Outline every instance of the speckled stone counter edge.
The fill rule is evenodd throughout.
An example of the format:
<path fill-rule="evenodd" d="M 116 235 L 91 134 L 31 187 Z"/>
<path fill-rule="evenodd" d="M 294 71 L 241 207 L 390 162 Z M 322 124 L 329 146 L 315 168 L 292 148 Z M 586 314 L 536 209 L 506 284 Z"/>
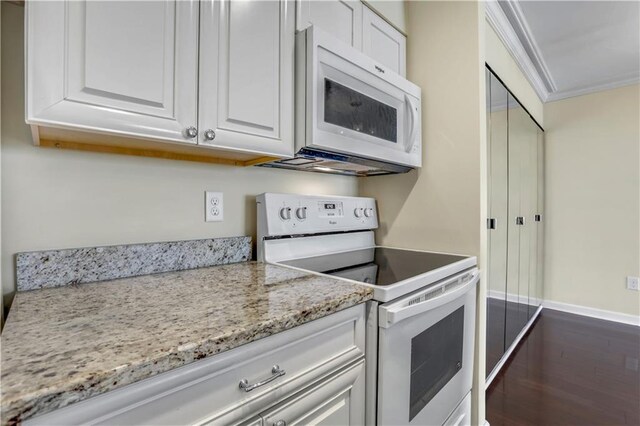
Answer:
<path fill-rule="evenodd" d="M 164 272 L 178 271 L 246 261 L 251 259 L 252 253 L 251 236 L 234 237 L 138 244 L 17 253 L 16 258 L 16 275 L 18 291 L 23 291 L 110 280 Z"/>

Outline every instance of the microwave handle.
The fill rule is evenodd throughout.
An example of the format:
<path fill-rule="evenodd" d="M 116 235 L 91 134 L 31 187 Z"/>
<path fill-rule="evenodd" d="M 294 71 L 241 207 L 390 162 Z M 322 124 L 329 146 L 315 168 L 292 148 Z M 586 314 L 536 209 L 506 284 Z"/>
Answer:
<path fill-rule="evenodd" d="M 380 327 L 387 328 L 394 324 L 411 317 L 421 314 L 425 312 L 439 307 L 456 299 L 478 283 L 480 276 L 480 271 L 476 270 L 471 276 L 467 282 L 451 291 L 446 292 L 439 296 L 419 303 L 407 306 L 391 306 L 387 307 L 383 306 L 380 307 Z"/>
<path fill-rule="evenodd" d="M 409 135 L 405 144 L 405 150 L 408 154 L 411 152 L 416 143 L 416 136 L 418 123 L 417 110 L 409 96 L 405 94 L 405 102 L 409 111 Z"/>

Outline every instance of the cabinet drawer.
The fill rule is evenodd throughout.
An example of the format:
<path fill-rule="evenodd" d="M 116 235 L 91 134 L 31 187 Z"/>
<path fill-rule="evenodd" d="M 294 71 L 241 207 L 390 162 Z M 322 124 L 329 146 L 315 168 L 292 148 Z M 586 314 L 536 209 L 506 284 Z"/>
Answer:
<path fill-rule="evenodd" d="M 364 358 L 344 370 L 334 374 L 326 380 L 301 392 L 261 415 L 266 426 L 285 424 L 289 426 L 302 425 L 359 425 L 364 423 Z"/>
<path fill-rule="evenodd" d="M 246 420 L 294 393 L 322 379 L 345 364 L 363 357 L 365 336 L 364 321 L 365 304 L 362 304 L 277 334 L 228 351 L 205 360 L 199 361 L 36 418 L 26 424 L 141 424 L 168 425 L 209 423 L 218 424 L 231 424 Z M 272 376 L 273 365 L 277 365 L 286 373 L 248 392 L 240 388 L 239 383 L 245 378 L 250 385 Z"/>

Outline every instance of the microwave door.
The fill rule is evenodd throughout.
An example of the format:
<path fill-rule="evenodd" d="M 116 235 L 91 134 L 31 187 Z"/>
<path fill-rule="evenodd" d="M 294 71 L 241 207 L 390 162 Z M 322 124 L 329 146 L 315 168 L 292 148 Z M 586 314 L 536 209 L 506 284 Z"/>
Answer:
<path fill-rule="evenodd" d="M 316 124 L 314 128 L 313 145 L 321 145 L 327 149 L 369 157 L 381 160 L 403 163 L 403 158 L 406 154 L 403 143 L 406 135 L 404 94 L 392 88 L 387 88 L 383 91 L 358 79 L 357 75 L 345 73 L 341 70 L 323 64 L 320 68 L 316 82 Z M 378 85 L 384 85 L 382 79 Z"/>
<path fill-rule="evenodd" d="M 419 139 L 420 117 L 419 99 L 413 97 L 395 85 L 359 66 L 355 63 L 327 50 L 319 48 L 313 64 L 314 70 L 311 83 L 308 88 L 312 94 L 308 107 L 311 114 L 311 126 L 307 144 L 310 148 L 359 156 L 412 167 L 421 167 L 421 153 Z"/>
<path fill-rule="evenodd" d="M 430 288 L 379 307 L 379 332 L 378 355 L 379 359 L 378 382 L 378 424 L 412 425 L 443 424 L 471 389 L 472 381 L 475 312 L 475 294 L 478 275 L 477 270 L 465 283 L 434 297 L 427 295 L 435 289 Z"/>

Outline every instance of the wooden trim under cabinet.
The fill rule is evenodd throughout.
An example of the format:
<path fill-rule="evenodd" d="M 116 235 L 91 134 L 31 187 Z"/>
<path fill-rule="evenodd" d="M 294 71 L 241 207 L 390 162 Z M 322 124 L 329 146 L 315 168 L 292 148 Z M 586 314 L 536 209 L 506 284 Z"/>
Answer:
<path fill-rule="evenodd" d="M 79 132 L 68 132 L 58 129 L 49 129 L 32 126 L 32 131 L 39 136 L 39 147 L 133 156 L 206 163 L 245 167 L 251 166 L 276 160 L 279 158 L 246 152 L 235 152 L 189 144 L 185 144 L 151 141 L 125 137 Z"/>

